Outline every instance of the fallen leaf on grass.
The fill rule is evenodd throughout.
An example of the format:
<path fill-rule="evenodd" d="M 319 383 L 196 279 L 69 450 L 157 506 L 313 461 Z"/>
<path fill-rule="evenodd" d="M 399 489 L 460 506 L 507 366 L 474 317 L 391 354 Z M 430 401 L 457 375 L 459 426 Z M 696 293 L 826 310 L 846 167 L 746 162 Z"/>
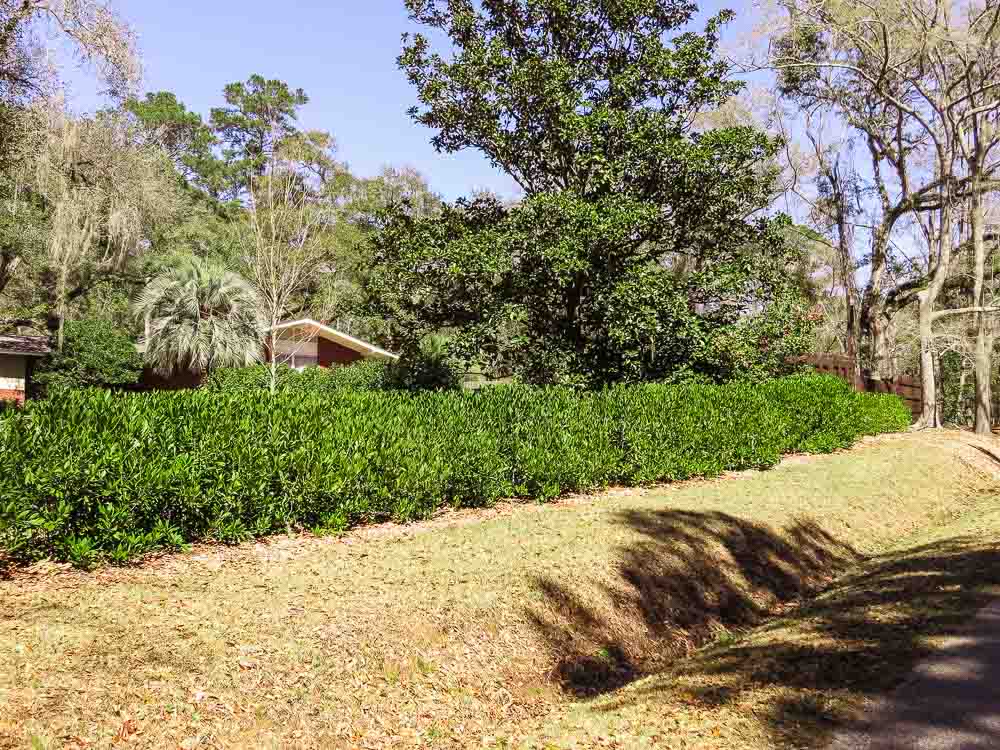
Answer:
<path fill-rule="evenodd" d="M 139 732 L 139 728 L 136 722 L 132 719 L 127 719 L 120 727 L 114 738 L 114 742 L 123 742 L 128 741 L 131 737 Z"/>

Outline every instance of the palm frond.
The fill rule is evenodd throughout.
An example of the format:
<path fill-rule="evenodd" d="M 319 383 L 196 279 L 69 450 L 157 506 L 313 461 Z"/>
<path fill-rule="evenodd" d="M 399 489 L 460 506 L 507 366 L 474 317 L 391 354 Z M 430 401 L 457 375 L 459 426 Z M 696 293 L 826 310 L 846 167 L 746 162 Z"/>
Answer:
<path fill-rule="evenodd" d="M 197 372 L 206 372 L 221 367 L 250 365 L 262 359 L 265 324 L 259 299 L 253 289 L 239 274 L 196 258 L 192 258 L 153 279 L 134 301 L 134 312 L 137 318 L 147 323 L 146 360 L 162 375 L 181 369 Z"/>

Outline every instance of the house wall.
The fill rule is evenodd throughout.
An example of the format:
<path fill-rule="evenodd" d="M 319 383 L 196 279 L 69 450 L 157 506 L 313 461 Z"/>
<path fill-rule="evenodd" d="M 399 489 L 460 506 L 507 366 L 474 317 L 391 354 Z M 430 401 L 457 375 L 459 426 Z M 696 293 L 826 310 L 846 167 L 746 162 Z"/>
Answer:
<path fill-rule="evenodd" d="M 278 337 L 275 343 L 275 349 L 277 353 L 279 362 L 283 362 L 295 367 L 300 368 L 318 364 L 318 343 L 316 338 L 309 340 L 303 340 L 290 336 Z M 269 361 L 269 357 L 264 358 Z"/>
<path fill-rule="evenodd" d="M 22 356 L 0 354 L 0 401 L 14 401 L 18 403 L 23 403 L 25 399 L 28 374 L 27 358 Z"/>
<path fill-rule="evenodd" d="M 323 338 L 318 338 L 318 362 L 320 366 L 325 367 L 347 364 L 359 361 L 364 358 L 362 354 L 337 343 Z"/>
<path fill-rule="evenodd" d="M 299 367 L 313 365 L 318 365 L 322 367 L 329 367 L 353 363 L 365 359 L 362 354 L 354 350 L 320 336 L 314 336 L 309 339 L 304 339 L 302 330 L 297 330 L 293 332 L 287 332 L 275 342 L 275 348 L 279 361 L 292 362 L 294 356 L 294 366 Z"/>

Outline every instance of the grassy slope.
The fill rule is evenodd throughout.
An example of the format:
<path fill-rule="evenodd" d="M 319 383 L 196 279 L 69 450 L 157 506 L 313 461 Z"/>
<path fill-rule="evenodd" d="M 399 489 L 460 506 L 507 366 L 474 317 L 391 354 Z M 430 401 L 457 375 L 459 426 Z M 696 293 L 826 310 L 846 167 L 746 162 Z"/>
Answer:
<path fill-rule="evenodd" d="M 26 576 L 0 582 L 0 747 L 107 745 L 127 735 L 131 747 L 449 747 L 725 746 L 755 748 L 803 746 L 870 691 L 889 685 L 927 643 L 922 633 L 948 630 L 957 621 L 951 607 L 972 608 L 998 567 L 992 555 L 1000 514 L 985 512 L 984 485 L 950 448 L 919 435 L 883 440 L 846 454 L 790 462 L 764 474 L 605 496 L 593 502 L 523 507 L 479 522 L 375 536 L 371 531 L 338 540 L 289 539 L 235 549 L 201 548 L 194 555 L 163 559 L 141 568 Z M 853 572 L 811 608 L 795 609 L 797 597 L 828 585 L 836 572 Z M 856 564 L 864 556 L 884 554 L 915 533 L 925 548 Z M 774 610 L 788 614 L 779 624 L 752 629 Z M 910 587 L 923 591 L 917 605 L 909 599 Z M 718 648 L 693 652 L 714 638 Z"/>
<path fill-rule="evenodd" d="M 754 750 L 822 747 L 834 728 L 859 716 L 869 701 L 897 685 L 940 638 L 960 632 L 973 612 L 1000 594 L 1000 506 L 995 495 L 981 493 L 962 515 L 903 539 L 888 551 L 861 562 L 814 599 L 742 634 L 725 635 L 694 654 L 608 695 L 566 706 L 535 722 L 526 732 L 530 747 L 643 747 Z"/>

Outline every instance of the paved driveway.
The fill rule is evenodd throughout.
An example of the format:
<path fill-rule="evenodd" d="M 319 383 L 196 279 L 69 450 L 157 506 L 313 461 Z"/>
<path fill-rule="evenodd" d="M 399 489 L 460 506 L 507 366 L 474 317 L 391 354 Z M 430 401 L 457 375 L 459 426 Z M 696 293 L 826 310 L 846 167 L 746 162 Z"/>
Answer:
<path fill-rule="evenodd" d="M 828 750 L 973 750 L 1000 749 L 1000 599 L 980 611 L 968 631 L 947 641 L 943 647 L 917 666 L 909 679 L 885 699 L 875 704 L 857 724 L 841 731 Z"/>

